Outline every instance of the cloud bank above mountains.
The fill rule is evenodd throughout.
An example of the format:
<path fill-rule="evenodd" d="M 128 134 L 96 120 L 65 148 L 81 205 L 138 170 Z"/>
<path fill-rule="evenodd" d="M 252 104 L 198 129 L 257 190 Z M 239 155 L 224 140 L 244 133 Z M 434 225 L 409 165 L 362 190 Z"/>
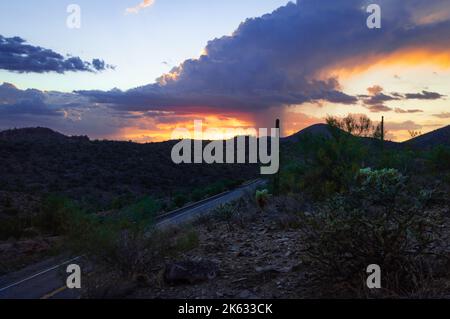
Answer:
<path fill-rule="evenodd" d="M 27 44 L 25 40 L 20 37 L 5 37 L 0 34 L 0 69 L 21 73 L 39 73 L 54 72 L 58 73 L 73 72 L 100 72 L 109 69 L 114 69 L 114 67 L 99 59 L 94 59 L 90 62 L 84 61 L 79 57 L 66 57 L 52 50 Z"/>
<path fill-rule="evenodd" d="M 434 8 L 440 12 L 449 8 L 450 4 L 440 0 L 422 1 L 383 1 L 383 27 L 377 31 L 366 27 L 367 14 L 365 9 L 368 2 L 364 0 L 337 1 L 333 0 L 302 0 L 297 4 L 291 3 L 263 17 L 247 20 L 231 35 L 210 41 L 205 49 L 206 54 L 197 59 L 187 60 L 167 74 L 160 77 L 155 83 L 124 92 L 116 90 L 108 92 L 94 91 L 78 92 L 98 103 L 109 104 L 124 110 L 142 111 L 190 107 L 209 107 L 221 109 L 239 109 L 251 112 L 273 107 L 293 105 L 321 101 L 346 104 L 357 104 L 358 98 L 342 92 L 338 79 L 327 74 L 326 70 L 351 63 L 356 64 L 359 68 L 370 65 L 372 60 L 379 60 L 394 53 L 409 50 L 450 51 L 450 19 L 422 22 L 436 11 L 423 10 L 425 16 L 417 15 L 415 8 Z M 424 91 L 406 98 L 436 98 Z"/>
<path fill-rule="evenodd" d="M 66 94 L 20 91 L 13 94 L 22 95 L 13 101 L 5 101 L 5 97 L 0 91 L 0 114 L 18 117 L 19 113 L 38 115 L 40 108 L 47 117 L 56 113 L 66 121 L 68 114 L 78 114 L 74 118 L 80 122 L 87 121 L 86 113 L 104 114 L 103 122 L 110 121 L 112 114 L 125 120 L 114 120 L 117 125 L 130 125 L 131 117 L 140 125 L 146 119 L 154 119 L 159 115 L 155 125 L 163 121 L 175 123 L 181 116 L 214 113 L 226 116 L 238 114 L 264 120 L 261 113 L 276 115 L 274 111 L 305 104 L 330 104 L 365 107 L 371 112 L 420 113 L 421 109 L 406 110 L 402 108 L 390 106 L 389 102 L 412 100 L 427 101 L 445 99 L 445 95 L 423 88 L 418 92 L 386 93 L 381 86 L 370 88 L 368 95 L 356 95 L 345 92 L 336 71 L 344 69 L 356 69 L 362 71 L 379 61 L 397 59 L 419 52 L 426 55 L 440 54 L 450 58 L 450 2 L 442 0 L 376 1 L 382 7 L 382 29 L 369 29 L 366 25 L 368 0 L 301 0 L 296 3 L 291 3 L 261 17 L 249 19 L 243 22 L 232 35 L 211 40 L 204 49 L 205 54 L 197 59 L 189 59 L 152 83 L 126 91 L 115 89 L 110 91 L 90 90 Z M 27 45 L 22 39 L 0 37 L 0 67 L 18 72 L 35 72 L 100 71 L 110 67 L 100 61 L 84 62 L 79 58 L 65 58 L 53 51 Z M 152 1 L 144 1 L 138 8 L 150 5 Z M 6 48 L 12 48 L 12 56 Z"/>

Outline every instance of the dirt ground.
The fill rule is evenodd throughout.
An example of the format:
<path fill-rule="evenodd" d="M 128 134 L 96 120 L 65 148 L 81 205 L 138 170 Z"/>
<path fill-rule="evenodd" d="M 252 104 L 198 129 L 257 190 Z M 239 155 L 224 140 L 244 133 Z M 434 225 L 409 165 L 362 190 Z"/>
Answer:
<path fill-rule="evenodd" d="M 178 257 L 178 260 L 207 261 L 212 262 L 218 266 L 219 272 L 216 278 L 197 284 L 167 285 L 162 278 L 161 272 L 152 277 L 149 287 L 139 289 L 129 297 L 138 298 L 185 298 L 192 299 L 201 298 L 241 298 L 245 299 L 260 298 L 300 298 L 303 294 L 303 285 L 305 277 L 299 257 L 299 232 L 287 226 L 287 216 L 273 216 L 267 212 L 255 212 L 251 222 L 243 227 L 236 225 L 229 226 L 229 223 L 213 220 L 197 225 L 195 229 L 199 235 L 199 243 L 198 247 Z M 159 269 L 165 268 L 162 263 Z"/>

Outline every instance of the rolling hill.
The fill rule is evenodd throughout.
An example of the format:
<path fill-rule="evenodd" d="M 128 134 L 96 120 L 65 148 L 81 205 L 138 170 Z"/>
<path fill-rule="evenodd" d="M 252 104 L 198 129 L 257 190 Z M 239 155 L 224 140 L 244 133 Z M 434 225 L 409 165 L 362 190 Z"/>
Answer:
<path fill-rule="evenodd" d="M 170 141 L 158 143 L 139 144 L 130 142 L 106 141 L 92 141 L 86 136 L 66 136 L 47 128 L 25 128 L 0 132 L 0 192 L 16 192 L 33 195 L 58 192 L 76 200 L 97 201 L 101 207 L 112 201 L 115 197 L 130 194 L 137 196 L 170 196 L 178 192 L 189 192 L 198 187 L 206 187 L 218 181 L 239 181 L 248 180 L 259 176 L 258 165 L 239 164 L 227 165 L 220 164 L 208 165 L 189 164 L 177 165 L 171 161 L 171 150 L 176 141 Z M 423 149 L 440 144 L 450 145 L 450 125 L 403 143 L 387 142 L 389 147 L 413 147 Z M 326 124 L 316 124 L 282 140 L 293 144 L 301 138 L 310 135 L 330 136 Z M 362 138 L 364 142 L 370 145 L 374 143 L 374 139 Z"/>
<path fill-rule="evenodd" d="M 450 125 L 445 127 L 444 127 L 426 134 L 417 137 L 403 143 L 406 145 L 423 149 L 434 147 L 438 145 L 445 145 L 450 146 Z"/>
<path fill-rule="evenodd" d="M 188 194 L 197 188 L 210 187 L 219 181 L 236 182 L 252 179 L 257 176 L 259 169 L 256 165 L 236 164 L 230 165 L 174 164 L 171 159 L 171 150 L 176 141 L 143 144 L 113 141 L 92 141 L 87 137 L 70 137 L 46 128 L 26 128 L 0 132 L 0 192 L 10 192 L 32 194 L 58 193 L 73 199 L 97 203 L 102 208 L 117 197 L 125 195 L 140 196 L 170 197 L 179 192 Z"/>
<path fill-rule="evenodd" d="M 420 149 L 426 149 L 440 145 L 445 145 L 450 146 L 450 125 L 445 127 L 444 127 L 422 135 L 404 142 L 398 143 L 399 142 L 386 141 L 387 145 L 391 147 L 400 147 L 405 146 L 414 147 Z M 308 135 L 330 137 L 330 133 L 328 129 L 326 124 L 315 124 L 304 129 L 294 134 L 283 139 L 284 141 L 289 142 L 295 142 Z M 360 138 L 367 143 L 372 143 L 374 139 L 370 138 Z"/>

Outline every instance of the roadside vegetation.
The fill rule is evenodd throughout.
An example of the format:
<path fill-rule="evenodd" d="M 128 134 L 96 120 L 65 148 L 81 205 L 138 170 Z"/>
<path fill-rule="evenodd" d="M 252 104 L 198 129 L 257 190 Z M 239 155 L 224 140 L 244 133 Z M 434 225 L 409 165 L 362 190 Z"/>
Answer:
<path fill-rule="evenodd" d="M 93 210 L 91 205 L 59 195 L 51 195 L 33 205 L 34 214 L 20 218 L 12 218 L 0 226 L 1 239 L 15 238 L 19 239 L 32 233 L 60 239 L 60 250 L 83 254 L 95 265 L 95 270 L 87 276 L 83 298 L 141 297 L 150 298 L 301 298 L 319 297 L 340 298 L 450 298 L 450 147 L 447 142 L 420 149 L 412 145 L 400 145 L 384 140 L 383 126 L 372 123 L 367 117 L 350 115 L 342 119 L 328 117 L 326 130 L 320 134 L 304 134 L 297 140 L 282 144 L 280 178 L 232 203 L 219 206 L 208 216 L 201 217 L 193 225 L 161 230 L 154 228 L 157 215 L 236 187 L 242 180 L 221 178 L 204 186 L 170 192 L 164 197 L 137 196 L 126 193 L 116 197 L 100 210 Z M 368 265 L 380 265 L 382 289 L 367 289 Z M 15 204 L 13 199 L 4 196 L 3 205 L 15 216 Z"/>
<path fill-rule="evenodd" d="M 120 232 L 127 230 L 136 235 L 153 226 L 155 217 L 159 214 L 183 207 L 189 203 L 198 201 L 235 188 L 243 182 L 240 178 L 231 180 L 220 180 L 203 187 L 198 186 L 191 192 L 185 192 L 179 191 L 162 198 L 140 197 L 127 193 L 115 198 L 103 210 L 99 209 L 100 205 L 73 200 L 66 196 L 58 194 L 51 194 L 34 197 L 32 201 L 27 198 L 22 200 L 21 195 L 6 193 L 0 195 L 1 206 L 0 211 L 0 256 L 4 256 L 0 265 L 0 273 L 8 273 L 45 257 L 69 251 L 108 251 L 108 244 L 120 236 Z M 19 207 L 23 203 L 32 203 L 27 206 Z"/>
<path fill-rule="evenodd" d="M 449 174 L 449 146 L 438 146 L 428 150 L 401 149 L 381 140 L 380 127 L 372 125 L 369 119 L 349 116 L 343 119 L 329 118 L 328 123 L 330 134 L 326 136 L 306 136 L 298 143 L 285 164 L 281 173 L 282 192 L 291 196 L 302 195 L 313 208 L 309 211 L 296 211 L 300 219 L 299 228 L 302 238 L 302 259 L 310 274 L 312 290 L 323 296 L 338 297 L 437 297 L 447 295 L 450 282 L 449 259 L 450 255 L 449 202 L 450 195 Z M 368 290 L 366 284 L 367 275 L 366 268 L 373 263 L 382 268 L 382 290 Z M 296 151 L 306 155 L 302 162 L 295 158 Z"/>
<path fill-rule="evenodd" d="M 123 286 L 110 289 L 123 296 L 166 297 L 191 297 L 202 296 L 216 298 L 217 289 L 226 292 L 218 296 L 251 298 L 255 297 L 306 298 L 310 297 L 343 298 L 441 298 L 450 296 L 450 209 L 450 192 L 448 158 L 449 154 L 447 146 L 439 146 L 426 150 L 399 147 L 381 139 L 381 127 L 373 124 L 365 117 L 357 118 L 350 116 L 343 119 L 328 118 L 328 135 L 305 135 L 297 142 L 283 146 L 279 196 L 273 196 L 275 186 L 271 184 L 232 203 L 219 206 L 210 216 L 203 217 L 191 228 L 163 234 L 155 232 L 147 241 L 137 240 L 141 244 L 125 250 L 139 252 L 135 255 L 120 256 L 120 261 L 127 261 L 122 268 L 127 270 L 134 269 L 132 273 L 117 272 L 116 282 L 129 283 L 124 287 L 134 287 L 125 293 Z M 181 289 L 165 279 L 171 261 L 213 259 L 220 263 L 221 278 L 197 284 L 186 282 Z M 367 267 L 374 264 L 379 265 L 382 272 L 382 289 L 368 289 L 366 282 L 368 276 Z M 104 265 L 109 267 L 114 261 L 106 259 Z M 112 282 L 104 277 L 103 284 Z M 141 252 L 153 252 L 144 257 Z M 149 249 L 141 248 L 144 241 Z M 89 296 L 96 295 L 93 289 Z M 116 247 L 113 251 L 124 251 Z"/>

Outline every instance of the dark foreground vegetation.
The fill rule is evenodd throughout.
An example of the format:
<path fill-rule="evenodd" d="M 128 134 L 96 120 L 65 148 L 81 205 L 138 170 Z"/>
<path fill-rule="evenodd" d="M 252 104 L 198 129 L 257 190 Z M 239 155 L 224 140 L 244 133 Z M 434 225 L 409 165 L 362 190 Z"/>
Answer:
<path fill-rule="evenodd" d="M 146 220 L 155 214 L 166 212 L 234 188 L 247 181 L 257 177 L 258 167 L 254 165 L 175 165 L 171 159 L 171 150 L 176 141 L 159 143 L 139 144 L 130 142 L 92 141 L 85 137 L 69 137 L 45 128 L 7 130 L 0 134 L 0 274 L 8 272 L 36 259 L 41 258 L 43 254 L 57 254 L 62 248 L 59 242 L 67 242 L 61 236 L 70 236 L 80 222 L 85 222 L 85 219 L 97 222 L 123 220 L 132 215 Z M 71 220 L 71 216 L 76 220 L 75 225 Z"/>
<path fill-rule="evenodd" d="M 401 145 L 380 140 L 380 127 L 373 127 L 367 118 L 355 118 L 350 116 L 341 120 L 328 118 L 328 134 L 301 136 L 286 156 L 281 179 L 281 193 L 302 197 L 302 201 L 311 205 L 308 211 L 297 210 L 302 244 L 302 258 L 307 264 L 311 282 L 316 291 L 326 296 L 357 297 L 375 296 L 384 297 L 449 297 L 450 273 L 449 269 L 450 245 L 450 209 L 450 139 L 442 140 L 438 143 L 423 145 L 420 137 Z M 372 264 L 380 265 L 383 274 L 382 290 L 369 290 L 365 284 L 368 274 L 364 271 Z M 305 154 L 300 160 L 296 154 Z"/>
<path fill-rule="evenodd" d="M 184 197 L 184 201 L 189 201 L 192 193 L 192 197 L 199 198 L 219 191 L 234 184 L 253 178 L 258 172 L 255 165 L 175 165 L 171 159 L 171 149 L 178 141 L 156 143 L 140 144 L 129 142 L 101 141 L 91 141 L 86 137 L 68 137 L 45 128 L 36 128 L 32 129 L 22 129 L 0 132 L 0 192 L 17 192 L 36 195 L 58 194 L 77 201 L 84 206 L 94 210 L 103 210 L 126 205 L 142 197 L 151 195 L 155 198 L 167 198 Z M 183 198 L 176 201 L 183 202 Z"/>
<path fill-rule="evenodd" d="M 383 141 L 380 127 L 376 127 L 366 118 L 349 117 L 343 119 L 328 119 L 328 124 L 308 129 L 283 142 L 279 183 L 269 183 L 268 187 L 248 194 L 238 201 L 219 207 L 209 216 L 201 218 L 192 225 L 169 229 L 155 229 L 154 217 L 161 209 L 162 202 L 156 198 L 144 197 L 101 213 L 94 213 L 82 203 L 57 196 L 50 196 L 36 204 L 41 212 L 31 219 L 32 225 L 51 236 L 63 236 L 63 249 L 85 254 L 96 269 L 89 274 L 82 295 L 87 298 L 308 298 L 312 297 L 343 298 L 450 298 L 450 142 L 447 128 L 402 144 Z M 382 272 L 382 289 L 367 289 L 368 265 L 379 265 Z M 3 231 L 11 231 L 14 227 L 6 226 Z"/>

